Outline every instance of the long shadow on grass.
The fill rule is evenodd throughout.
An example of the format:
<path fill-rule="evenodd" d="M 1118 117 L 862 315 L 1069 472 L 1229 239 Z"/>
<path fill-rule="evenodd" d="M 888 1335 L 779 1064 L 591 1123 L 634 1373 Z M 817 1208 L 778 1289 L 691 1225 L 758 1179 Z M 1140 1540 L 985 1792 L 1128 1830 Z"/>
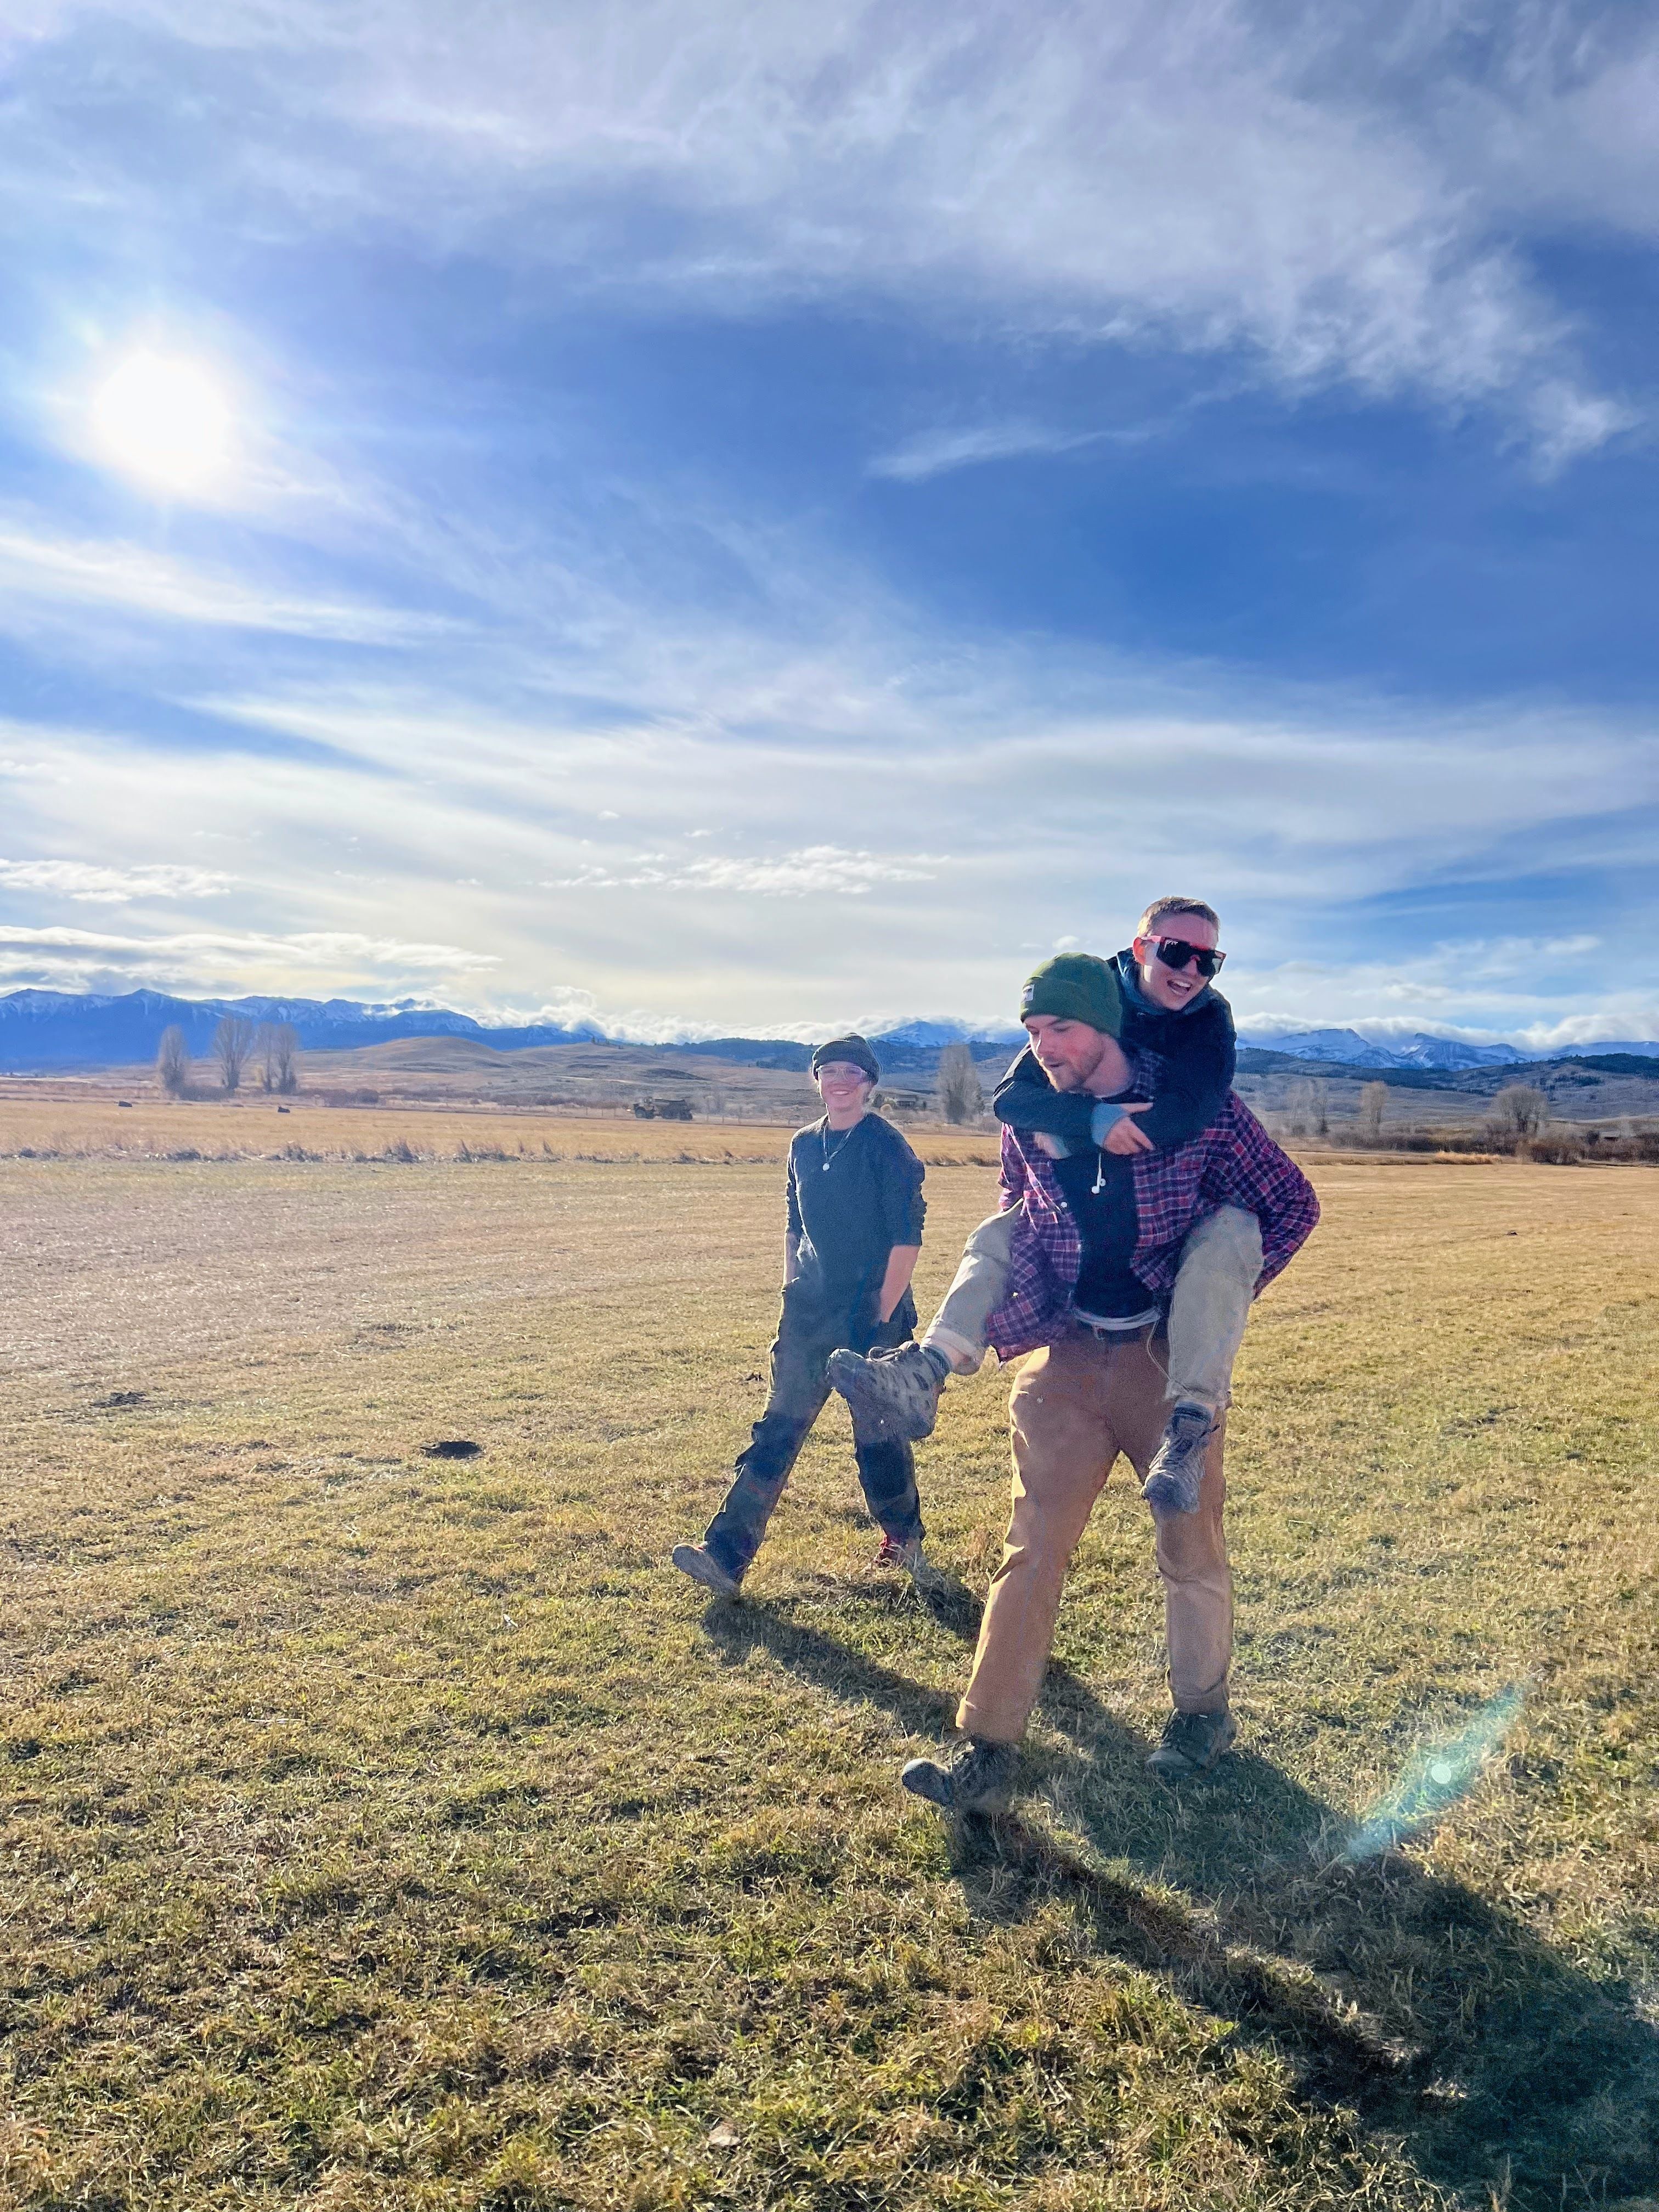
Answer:
<path fill-rule="evenodd" d="M 1146 1743 L 1065 1668 L 1051 1665 L 1041 1708 L 1054 1735 L 1032 1754 L 1029 1779 L 1065 1825 L 1085 1835 L 1104 1863 L 1092 1863 L 1048 1831 L 1018 1819 L 964 1823 L 954 1836 L 956 1869 L 975 1910 L 988 1919 L 1014 1921 L 1060 1899 L 1085 1918 L 1101 1948 L 1170 1981 L 1188 1997 L 1234 2021 L 1241 2040 L 1270 2045 L 1291 2062 L 1310 2098 L 1352 2106 L 1369 2126 L 1401 2138 L 1421 2172 L 1439 2184 L 1529 2212 L 1601 2203 L 1649 2188 L 1659 2166 L 1659 2040 L 1624 1983 L 1590 1980 L 1507 1914 L 1463 1886 L 1430 1875 L 1401 1853 L 1353 1865 L 1342 1856 L 1354 1825 L 1264 1759 L 1236 1753 L 1207 1784 L 1172 1791 L 1146 1771 Z M 733 1659 L 758 1644 L 790 1670 L 839 1698 L 882 1706 L 914 1735 L 944 1736 L 951 1728 L 955 1698 L 919 1685 L 784 1612 L 747 1603 L 710 1612 L 708 1633 Z"/>

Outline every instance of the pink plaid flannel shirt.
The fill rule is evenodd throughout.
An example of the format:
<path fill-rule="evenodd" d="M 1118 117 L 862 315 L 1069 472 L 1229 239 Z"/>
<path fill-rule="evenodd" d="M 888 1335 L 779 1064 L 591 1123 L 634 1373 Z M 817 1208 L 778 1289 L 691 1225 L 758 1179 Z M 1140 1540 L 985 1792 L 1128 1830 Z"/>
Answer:
<path fill-rule="evenodd" d="M 1306 1177 L 1234 1093 L 1215 1121 L 1182 1146 L 1133 1156 L 1133 1170 L 1139 1234 L 1128 1265 L 1149 1292 L 1149 1304 L 1169 1292 L 1178 1268 L 1182 1244 L 1196 1223 L 1226 1205 L 1236 1206 L 1257 1216 L 1262 1234 L 1263 1264 L 1257 1292 L 1283 1270 L 1320 1218 L 1317 1198 Z M 1000 1211 L 1024 1200 L 1024 1216 L 1014 1235 L 1006 1295 L 987 1324 L 988 1342 L 1005 1362 L 1055 1340 L 1069 1319 L 1081 1261 L 1081 1240 L 1049 1158 L 1032 1135 L 1004 1126 L 1001 1139 Z M 1145 1096 L 1154 1096 L 1158 1060 L 1148 1053 L 1129 1053 L 1137 1087 Z"/>

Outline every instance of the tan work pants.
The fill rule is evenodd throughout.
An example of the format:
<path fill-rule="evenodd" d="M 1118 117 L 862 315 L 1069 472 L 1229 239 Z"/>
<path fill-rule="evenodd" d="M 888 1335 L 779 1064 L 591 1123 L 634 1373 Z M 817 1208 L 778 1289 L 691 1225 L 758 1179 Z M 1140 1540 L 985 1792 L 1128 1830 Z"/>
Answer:
<path fill-rule="evenodd" d="M 1001 1562 L 992 1581 L 972 1673 L 957 1717 L 963 1732 L 994 1742 L 1018 1742 L 1037 1698 L 1048 1660 L 1067 1565 L 1116 1458 L 1125 1455 L 1143 1480 L 1161 1437 L 1167 1413 L 1164 1370 L 1149 1330 L 1115 1343 L 1079 1330 L 1030 1358 L 1021 1369 L 1011 1395 L 1013 1468 L 1012 1513 Z M 1223 1528 L 1224 1490 L 1222 1424 L 1210 1442 L 1198 1511 L 1156 1521 L 1156 1563 L 1164 1583 L 1170 1685 L 1176 1710 L 1206 1713 L 1226 1709 L 1232 1639 L 1232 1592 Z"/>

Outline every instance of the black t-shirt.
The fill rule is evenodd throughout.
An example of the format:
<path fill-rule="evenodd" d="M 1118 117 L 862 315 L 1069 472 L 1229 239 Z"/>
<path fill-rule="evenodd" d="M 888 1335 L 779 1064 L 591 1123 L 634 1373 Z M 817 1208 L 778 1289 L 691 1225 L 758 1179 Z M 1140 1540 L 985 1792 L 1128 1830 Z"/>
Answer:
<path fill-rule="evenodd" d="M 1079 1311 L 1104 1319 L 1125 1318 L 1144 1313 L 1157 1303 L 1155 1297 L 1130 1271 L 1129 1261 L 1139 1237 L 1132 1160 L 1092 1146 L 1053 1163 L 1055 1176 L 1079 1230 L 1082 1245 L 1082 1260 L 1073 1301 Z"/>
<path fill-rule="evenodd" d="M 921 1243 L 925 1204 L 921 1195 L 924 1165 L 896 1127 L 877 1114 L 867 1112 L 848 1131 L 833 1131 L 825 1119 L 796 1133 L 790 1146 L 787 1198 L 788 1230 L 799 1241 L 799 1279 L 829 1303 L 855 1311 L 878 1293 L 892 1248 Z"/>

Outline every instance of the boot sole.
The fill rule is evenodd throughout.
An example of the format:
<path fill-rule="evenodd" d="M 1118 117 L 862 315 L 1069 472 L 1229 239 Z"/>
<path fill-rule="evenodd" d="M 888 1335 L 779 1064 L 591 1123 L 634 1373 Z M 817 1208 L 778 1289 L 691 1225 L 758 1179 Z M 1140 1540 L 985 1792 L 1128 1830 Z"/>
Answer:
<path fill-rule="evenodd" d="M 1197 1486 L 1191 1489 L 1165 1475 L 1155 1474 L 1149 1477 L 1139 1495 L 1156 1515 L 1196 1514 L 1200 1500 Z"/>
<path fill-rule="evenodd" d="M 837 1365 L 836 1355 L 831 1355 L 827 1371 L 831 1385 L 849 1406 L 849 1409 L 872 1429 L 879 1431 L 879 1440 L 921 1442 L 933 1432 L 937 1410 L 923 1418 L 896 1410 L 869 1386 L 857 1369 L 848 1372 Z"/>
<path fill-rule="evenodd" d="M 741 1594 L 741 1583 L 728 1575 L 704 1554 L 690 1546 L 683 1544 L 675 1547 L 671 1555 L 672 1565 L 695 1583 L 719 1596 L 735 1597 Z"/>

